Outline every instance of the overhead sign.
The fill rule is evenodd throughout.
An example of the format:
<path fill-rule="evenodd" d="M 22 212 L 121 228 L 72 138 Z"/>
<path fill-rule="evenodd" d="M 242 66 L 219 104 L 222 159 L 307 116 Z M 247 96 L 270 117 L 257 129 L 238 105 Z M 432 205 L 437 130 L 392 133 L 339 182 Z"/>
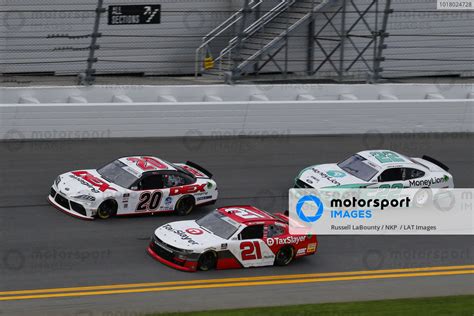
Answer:
<path fill-rule="evenodd" d="M 108 25 L 119 25 L 142 24 L 159 24 L 161 21 L 161 5 L 112 5 L 108 7 Z"/>

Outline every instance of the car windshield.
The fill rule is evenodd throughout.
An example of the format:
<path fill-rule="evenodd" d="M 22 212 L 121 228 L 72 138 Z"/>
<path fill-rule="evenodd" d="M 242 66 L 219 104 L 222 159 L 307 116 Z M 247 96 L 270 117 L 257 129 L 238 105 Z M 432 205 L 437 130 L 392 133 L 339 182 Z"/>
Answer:
<path fill-rule="evenodd" d="M 103 178 L 109 182 L 113 183 L 125 188 L 130 188 L 130 186 L 136 182 L 139 178 L 134 174 L 129 171 L 127 165 L 123 163 L 118 160 L 112 162 L 97 170 L 97 171 L 101 176 Z"/>
<path fill-rule="evenodd" d="M 220 214 L 216 209 L 214 211 L 198 220 L 196 222 L 198 225 L 206 229 L 216 235 L 224 239 L 228 239 L 237 231 L 238 227 L 233 225 L 229 223 L 223 219 L 224 215 Z"/>
<path fill-rule="evenodd" d="M 340 163 L 338 165 L 341 169 L 350 174 L 356 177 L 365 181 L 368 181 L 374 177 L 378 172 L 375 168 L 373 168 L 365 163 L 365 158 L 359 155 L 354 155 Z"/>

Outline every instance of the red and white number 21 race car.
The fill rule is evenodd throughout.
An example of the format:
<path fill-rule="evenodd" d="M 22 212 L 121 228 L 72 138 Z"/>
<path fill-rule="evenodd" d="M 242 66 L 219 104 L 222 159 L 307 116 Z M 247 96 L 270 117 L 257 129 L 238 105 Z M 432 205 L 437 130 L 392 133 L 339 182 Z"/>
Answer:
<path fill-rule="evenodd" d="M 154 233 L 148 248 L 148 253 L 157 260 L 167 265 L 183 271 L 209 270 L 213 268 L 220 269 L 251 267 L 274 265 L 287 265 L 295 258 L 315 254 L 317 247 L 317 236 L 305 234 L 302 229 L 301 235 L 289 235 L 289 218 L 283 214 L 271 214 L 251 206 L 234 206 L 220 208 L 197 220 L 179 221 L 166 224 L 158 228 Z"/>
<path fill-rule="evenodd" d="M 116 215 L 123 215 L 174 211 L 180 215 L 188 215 L 194 207 L 214 203 L 218 196 L 217 186 L 211 175 L 207 170 L 192 162 L 180 163 L 171 163 L 155 157 L 147 156 L 135 156 L 120 158 L 96 170 L 79 170 L 66 173 L 57 177 L 53 184 L 48 198 L 50 203 L 57 208 L 74 216 L 85 219 L 93 219 L 97 217 L 103 219 Z"/>

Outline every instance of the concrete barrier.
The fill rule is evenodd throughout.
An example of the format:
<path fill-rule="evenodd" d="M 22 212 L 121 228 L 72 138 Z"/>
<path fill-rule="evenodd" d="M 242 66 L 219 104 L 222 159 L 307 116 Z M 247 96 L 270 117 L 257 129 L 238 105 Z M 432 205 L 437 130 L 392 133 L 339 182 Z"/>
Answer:
<path fill-rule="evenodd" d="M 293 85 L 249 85 L 229 86 L 223 85 L 179 86 L 98 86 L 85 88 L 73 87 L 0 88 L 0 139 L 62 139 L 124 137 L 151 137 L 267 135 L 291 134 L 295 135 L 334 134 L 395 133 L 474 132 L 474 113 L 473 85 Z"/>

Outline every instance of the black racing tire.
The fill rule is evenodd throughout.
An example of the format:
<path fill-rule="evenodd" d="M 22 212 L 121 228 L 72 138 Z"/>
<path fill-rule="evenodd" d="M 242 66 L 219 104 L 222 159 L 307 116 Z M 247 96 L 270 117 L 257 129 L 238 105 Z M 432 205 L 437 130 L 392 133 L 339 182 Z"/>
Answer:
<path fill-rule="evenodd" d="M 277 253 L 275 259 L 275 265 L 280 266 L 285 266 L 289 264 L 293 260 L 295 252 L 294 253 L 294 248 L 290 246 L 285 246 L 280 249 Z"/>
<path fill-rule="evenodd" d="M 217 260 L 217 255 L 216 253 L 212 251 L 208 251 L 200 256 L 198 260 L 198 269 L 202 271 L 207 271 L 216 268 Z"/>
<path fill-rule="evenodd" d="M 177 201 L 175 207 L 175 212 L 180 216 L 182 216 L 189 215 L 194 208 L 195 206 L 195 201 L 194 197 L 190 196 L 184 196 Z"/>
<path fill-rule="evenodd" d="M 102 203 L 97 210 L 97 216 L 98 218 L 103 220 L 108 219 L 116 215 L 118 207 L 116 201 L 112 200 L 107 200 Z"/>

